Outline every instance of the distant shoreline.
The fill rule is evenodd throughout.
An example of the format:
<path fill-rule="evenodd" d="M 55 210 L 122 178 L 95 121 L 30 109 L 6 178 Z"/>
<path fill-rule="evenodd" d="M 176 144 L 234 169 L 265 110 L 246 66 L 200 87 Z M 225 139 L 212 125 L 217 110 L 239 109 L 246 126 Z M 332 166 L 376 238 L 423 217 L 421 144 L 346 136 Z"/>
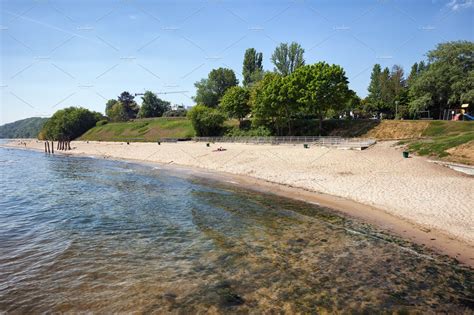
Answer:
<path fill-rule="evenodd" d="M 329 193 L 301 185 L 296 185 L 301 178 L 312 176 L 317 179 L 319 171 L 332 174 L 331 165 L 337 170 L 345 164 L 356 169 L 357 165 L 351 165 L 349 158 L 355 158 L 355 163 L 363 163 L 357 159 L 359 152 L 319 148 L 302 149 L 297 146 L 273 146 L 217 144 L 210 148 L 201 143 L 161 144 L 151 143 L 133 143 L 129 145 L 122 143 L 105 143 L 76 141 L 71 145 L 76 148 L 71 151 L 55 151 L 59 154 L 106 158 L 110 159 L 150 164 L 158 164 L 165 168 L 180 170 L 188 172 L 195 176 L 214 179 L 264 193 L 274 194 L 311 203 L 330 208 L 340 213 L 366 222 L 414 243 L 423 245 L 439 253 L 448 255 L 469 266 L 474 269 L 474 246 L 471 235 L 453 235 L 451 231 L 419 222 L 416 209 L 412 217 L 408 217 L 401 211 L 380 206 L 374 203 L 359 201 L 342 195 L 343 188 L 350 183 L 344 177 L 356 177 L 358 173 L 351 174 L 347 169 L 335 173 L 334 182 L 340 181 L 341 194 Z M 418 158 L 406 160 L 395 160 L 394 176 L 404 162 L 420 164 L 415 166 L 414 171 L 422 166 L 437 172 L 429 181 L 436 181 L 436 176 L 440 176 L 439 183 L 440 187 L 439 196 L 443 196 L 443 183 L 444 179 L 451 181 L 456 180 L 467 189 L 473 184 L 471 177 L 457 174 L 453 171 Z M 44 142 L 28 139 L 13 139 L 3 147 L 44 151 Z M 303 155 L 320 156 L 319 163 L 315 162 L 310 169 L 299 171 L 306 158 L 296 159 L 299 152 Z M 455 224 L 466 224 L 466 231 L 472 224 L 472 213 L 467 212 L 467 218 L 448 226 L 444 221 L 439 224 L 460 230 Z M 361 174 L 369 178 L 361 178 L 370 186 L 371 176 L 386 175 L 390 176 L 390 169 L 386 168 L 386 174 Z M 388 157 L 397 152 L 395 148 L 382 144 L 379 150 L 388 152 Z M 377 154 L 364 157 L 367 164 L 373 163 L 378 165 Z M 378 191 L 369 189 L 367 197 L 376 193 L 387 193 L 386 189 L 392 187 L 380 187 Z M 402 184 L 388 192 L 387 196 L 397 193 L 397 188 L 402 194 L 404 188 Z M 433 209 L 434 220 L 445 220 L 440 212 Z M 429 202 L 422 198 L 412 200 L 411 206 L 415 209 L 417 203 Z M 458 205 L 454 204 L 446 211 L 466 211 Z M 211 151 L 221 145 L 229 149 L 224 152 Z M 340 155 L 344 156 L 340 165 L 335 158 Z M 27 143 L 26 147 L 16 145 L 20 140 Z M 321 181 L 321 190 L 325 189 L 325 181 Z M 291 150 L 298 153 L 292 160 Z M 294 164 L 293 170 L 289 169 L 287 164 Z M 280 180 L 286 175 L 292 180 Z M 452 201 L 439 198 L 440 202 Z M 400 200 L 405 200 L 406 196 L 401 195 Z M 271 163 L 276 165 L 266 170 Z M 328 160 L 322 161 L 324 156 L 328 156 Z M 329 191 L 332 187 L 326 184 Z M 298 173 L 292 178 L 293 172 Z M 354 181 L 353 186 L 359 183 Z"/>

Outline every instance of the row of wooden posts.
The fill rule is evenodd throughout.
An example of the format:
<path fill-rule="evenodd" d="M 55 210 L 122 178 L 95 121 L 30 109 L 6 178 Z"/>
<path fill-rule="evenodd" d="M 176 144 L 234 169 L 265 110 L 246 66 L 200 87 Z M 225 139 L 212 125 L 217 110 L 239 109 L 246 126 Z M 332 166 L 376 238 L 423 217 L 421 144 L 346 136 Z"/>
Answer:
<path fill-rule="evenodd" d="M 57 145 L 56 150 L 64 151 L 69 150 L 71 150 L 70 141 L 57 141 Z M 44 144 L 45 146 L 45 153 L 52 154 L 54 154 L 54 141 L 50 141 L 46 140 Z"/>

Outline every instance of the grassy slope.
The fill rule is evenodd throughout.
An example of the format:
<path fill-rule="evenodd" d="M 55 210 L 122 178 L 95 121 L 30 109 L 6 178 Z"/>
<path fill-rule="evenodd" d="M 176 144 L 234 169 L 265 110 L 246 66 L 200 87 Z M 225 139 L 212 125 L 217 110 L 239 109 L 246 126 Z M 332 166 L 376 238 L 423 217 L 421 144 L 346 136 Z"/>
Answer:
<path fill-rule="evenodd" d="M 455 162 L 470 164 L 474 164 L 474 160 L 470 157 L 474 148 L 474 122 L 452 121 L 432 121 L 422 134 L 423 138 L 407 142 L 409 151 L 422 155 L 436 157 Z M 463 150 L 455 150 L 455 147 L 463 146 Z"/>
<path fill-rule="evenodd" d="M 156 141 L 163 138 L 184 138 L 194 136 L 194 131 L 190 121 L 184 118 L 158 118 L 154 119 L 147 119 L 116 123 L 111 123 L 93 128 L 80 137 L 81 140 L 102 141 L 125 141 L 129 140 L 138 141 Z"/>

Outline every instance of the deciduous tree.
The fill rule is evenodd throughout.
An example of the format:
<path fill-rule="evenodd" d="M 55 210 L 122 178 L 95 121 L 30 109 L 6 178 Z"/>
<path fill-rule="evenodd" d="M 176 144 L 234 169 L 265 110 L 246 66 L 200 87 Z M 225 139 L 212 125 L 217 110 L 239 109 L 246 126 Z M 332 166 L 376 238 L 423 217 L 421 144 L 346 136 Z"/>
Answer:
<path fill-rule="evenodd" d="M 293 42 L 289 45 L 286 43 L 282 43 L 277 47 L 272 55 L 271 59 L 275 67 L 275 71 L 280 74 L 284 76 L 288 75 L 292 73 L 299 67 L 304 66 L 305 62 L 303 55 L 304 55 L 304 49 L 297 42 Z"/>
<path fill-rule="evenodd" d="M 155 117 L 159 117 L 163 116 L 164 112 L 165 112 L 171 109 L 171 105 L 170 102 L 160 99 L 157 95 L 150 91 L 146 91 L 142 99 L 142 104 L 138 113 L 138 117 L 140 118 Z"/>
<path fill-rule="evenodd" d="M 236 118 L 241 120 L 250 113 L 250 109 L 249 102 L 250 94 L 249 89 L 237 86 L 233 86 L 227 90 L 222 98 L 219 106 L 222 111 L 232 118 Z"/>
<path fill-rule="evenodd" d="M 256 82 L 260 77 L 263 70 L 263 66 L 262 62 L 263 56 L 261 52 L 258 54 L 254 48 L 250 48 L 245 51 L 243 65 L 243 69 L 242 73 L 244 78 L 243 83 L 244 86 L 249 86 Z"/>
<path fill-rule="evenodd" d="M 219 68 L 213 70 L 209 73 L 208 78 L 195 83 L 196 91 L 196 96 L 194 97 L 194 101 L 199 104 L 203 104 L 209 107 L 217 107 L 220 100 L 228 88 L 238 85 L 238 81 L 233 70 L 225 68 Z"/>

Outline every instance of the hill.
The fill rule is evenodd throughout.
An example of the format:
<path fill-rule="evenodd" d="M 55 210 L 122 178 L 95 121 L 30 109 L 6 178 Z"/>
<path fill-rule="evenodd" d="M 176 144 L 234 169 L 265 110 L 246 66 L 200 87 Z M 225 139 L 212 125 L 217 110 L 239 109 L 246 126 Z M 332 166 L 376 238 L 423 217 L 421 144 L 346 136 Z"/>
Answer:
<path fill-rule="evenodd" d="M 125 122 L 109 123 L 105 125 L 94 127 L 81 136 L 79 140 L 98 141 L 125 141 L 129 140 L 136 141 L 152 142 L 165 138 L 186 138 L 194 136 L 194 131 L 190 120 L 183 118 L 175 118 L 165 117 L 167 118 L 139 119 L 133 121 Z"/>
<path fill-rule="evenodd" d="M 33 117 L 21 120 L 20 120 L 0 126 L 0 138 L 36 138 L 41 129 L 48 118 Z"/>

